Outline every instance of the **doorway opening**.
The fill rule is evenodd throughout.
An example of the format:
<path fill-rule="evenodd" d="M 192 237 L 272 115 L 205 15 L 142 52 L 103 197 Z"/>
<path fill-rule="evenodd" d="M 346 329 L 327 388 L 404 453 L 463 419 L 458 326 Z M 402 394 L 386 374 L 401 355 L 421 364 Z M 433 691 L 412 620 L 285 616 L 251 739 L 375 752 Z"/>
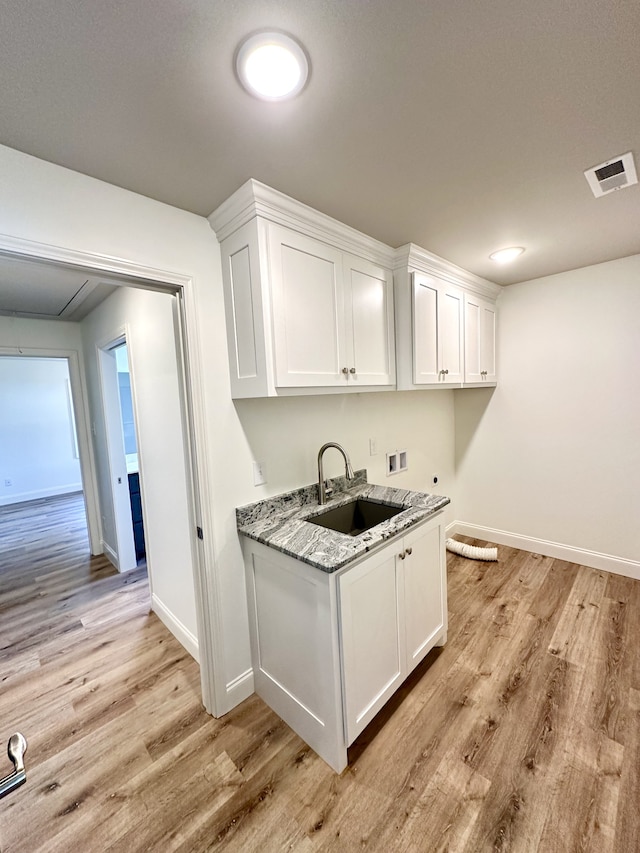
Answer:
<path fill-rule="evenodd" d="M 113 507 L 114 531 L 115 541 L 109 543 L 103 539 L 104 550 L 120 572 L 130 571 L 144 560 L 146 556 L 138 458 L 138 446 L 126 337 L 120 336 L 99 348 L 98 353 L 107 456 L 109 494 Z"/>
<path fill-rule="evenodd" d="M 131 378 L 126 340 L 115 347 L 120 409 L 120 414 L 129 489 L 135 551 L 138 567 L 145 559 L 146 555 L 138 454 L 138 446 Z"/>
<path fill-rule="evenodd" d="M 171 298 L 169 311 L 173 316 L 172 347 L 164 346 L 154 331 L 152 318 L 143 315 L 144 334 L 135 341 L 135 353 L 131 350 L 132 365 L 148 366 L 150 359 L 159 364 L 159 374 L 166 379 L 165 360 L 169 355 L 177 361 L 177 372 L 172 373 L 177 403 L 170 406 L 167 416 L 151 425 L 149 460 L 160 453 L 165 469 L 174 466 L 168 474 L 173 475 L 178 462 L 187 468 L 179 478 L 172 476 L 170 488 L 163 490 L 151 486 L 155 467 L 147 460 L 140 479 L 149 478 L 147 499 L 153 503 L 155 529 L 169 535 L 169 549 L 160 544 L 151 555 L 155 562 L 164 559 L 188 573 L 193 572 L 197 636 L 191 638 L 174 623 L 170 629 L 200 662 L 204 708 L 217 715 L 223 713 L 229 700 L 223 669 L 214 666 L 221 658 L 222 640 L 216 593 L 217 581 L 214 569 L 215 554 L 212 537 L 205 527 L 203 536 L 203 502 L 207 520 L 211 494 L 205 462 L 206 454 L 201 452 L 207 440 L 203 427 L 199 351 L 188 332 L 197 326 L 193 281 L 190 277 L 175 272 L 148 267 L 131 261 L 0 236 L 0 255 L 78 273 L 99 282 L 99 286 L 129 292 L 132 300 L 141 301 L 133 295 L 151 291 Z M 92 411 L 92 388 L 99 387 L 98 377 L 86 375 L 87 366 L 79 360 L 92 355 L 85 340 L 84 348 L 75 346 L 71 360 L 81 403 L 77 412 L 81 460 L 86 460 L 85 481 L 92 553 L 102 553 L 100 514 L 103 503 L 98 480 L 100 462 L 92 448 L 101 417 L 96 420 Z M 177 492 L 178 485 L 181 495 L 178 513 L 160 514 L 155 495 Z M 39 334 L 30 334 L 18 345 L 15 334 L 10 334 L 0 350 L 13 354 L 25 344 L 35 350 L 41 345 Z M 182 524 L 191 543 L 177 558 L 171 549 L 177 539 L 174 534 L 177 523 Z M 181 583 L 166 598 L 172 605 L 184 603 L 184 596 L 192 584 Z M 161 590 L 152 590 L 153 608 L 165 625 L 170 614 L 162 611 Z M 143 413 L 151 399 L 163 397 L 163 387 L 138 389 L 144 399 Z M 167 439 L 167 429 L 180 429 L 181 423 L 184 435 L 181 441 Z M 152 531 L 145 530 L 147 561 L 150 557 Z M 145 434 L 149 434 L 149 422 L 145 415 Z M 191 558 L 191 569 L 185 557 L 188 552 Z"/>
<path fill-rule="evenodd" d="M 37 357 L 23 354 L 16 356 L 0 355 L 0 508 L 23 509 L 20 515 L 24 519 L 37 510 L 57 514 L 62 506 L 75 507 L 69 518 L 76 536 L 89 551 L 89 539 L 85 508 L 83 480 L 71 379 L 68 359 L 60 356 Z M 27 534 L 22 523 L 20 537 Z M 1 542 L 3 551 L 8 544 Z"/>

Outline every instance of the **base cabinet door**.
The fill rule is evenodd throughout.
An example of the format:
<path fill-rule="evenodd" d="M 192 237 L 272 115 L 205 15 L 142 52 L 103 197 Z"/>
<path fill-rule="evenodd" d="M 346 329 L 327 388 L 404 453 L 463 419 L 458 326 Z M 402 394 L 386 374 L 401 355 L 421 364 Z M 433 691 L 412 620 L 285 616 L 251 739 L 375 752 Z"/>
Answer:
<path fill-rule="evenodd" d="M 398 546 L 391 546 L 342 575 L 339 580 L 340 622 L 342 650 L 344 702 L 347 743 L 351 743 L 383 706 L 405 678 L 404 633 L 400 563 L 397 558 Z"/>
<path fill-rule="evenodd" d="M 406 643 L 407 673 L 412 671 L 436 643 L 440 645 L 444 644 L 446 631 L 446 591 L 442 567 L 444 558 L 444 534 L 442 524 L 426 526 L 404 537 L 403 573 Z"/>

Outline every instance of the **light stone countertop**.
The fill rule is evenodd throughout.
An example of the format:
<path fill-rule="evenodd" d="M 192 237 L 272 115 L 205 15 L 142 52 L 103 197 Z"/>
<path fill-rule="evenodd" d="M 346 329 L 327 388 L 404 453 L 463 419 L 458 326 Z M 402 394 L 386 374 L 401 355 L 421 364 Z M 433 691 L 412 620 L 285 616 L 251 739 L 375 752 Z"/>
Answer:
<path fill-rule="evenodd" d="M 368 484 L 366 470 L 356 471 L 356 479 L 348 483 L 343 476 L 328 481 L 335 492 L 323 507 L 318 504 L 317 483 L 236 509 L 238 531 L 244 535 L 328 573 L 335 571 L 438 512 L 451 502 L 448 497 L 426 493 Z M 308 518 L 349 502 L 358 497 L 365 497 L 371 501 L 404 507 L 399 514 L 356 536 L 340 533 L 309 522 Z"/>

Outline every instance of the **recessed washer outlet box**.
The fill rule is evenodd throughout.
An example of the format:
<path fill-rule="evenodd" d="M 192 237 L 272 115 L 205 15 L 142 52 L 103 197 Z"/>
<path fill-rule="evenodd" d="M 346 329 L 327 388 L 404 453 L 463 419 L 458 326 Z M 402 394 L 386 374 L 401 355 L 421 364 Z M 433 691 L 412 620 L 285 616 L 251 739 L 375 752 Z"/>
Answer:
<path fill-rule="evenodd" d="M 387 476 L 399 473 L 408 469 L 408 455 L 406 450 L 401 451 L 397 451 L 387 453 Z"/>
<path fill-rule="evenodd" d="M 637 174 L 632 151 L 621 155 L 585 171 L 584 174 L 595 197 L 599 197 L 638 183 Z"/>

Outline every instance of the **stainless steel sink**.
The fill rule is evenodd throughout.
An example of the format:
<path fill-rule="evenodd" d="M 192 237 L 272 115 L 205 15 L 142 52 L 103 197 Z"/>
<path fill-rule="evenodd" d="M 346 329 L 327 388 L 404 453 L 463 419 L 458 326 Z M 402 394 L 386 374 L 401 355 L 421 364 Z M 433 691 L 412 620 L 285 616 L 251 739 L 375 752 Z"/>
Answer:
<path fill-rule="evenodd" d="M 378 503 L 363 498 L 359 498 L 350 502 L 334 508 L 329 509 L 322 513 L 306 518 L 308 522 L 339 532 L 354 536 L 358 535 L 393 517 L 403 511 L 404 507 L 395 505 Z"/>

